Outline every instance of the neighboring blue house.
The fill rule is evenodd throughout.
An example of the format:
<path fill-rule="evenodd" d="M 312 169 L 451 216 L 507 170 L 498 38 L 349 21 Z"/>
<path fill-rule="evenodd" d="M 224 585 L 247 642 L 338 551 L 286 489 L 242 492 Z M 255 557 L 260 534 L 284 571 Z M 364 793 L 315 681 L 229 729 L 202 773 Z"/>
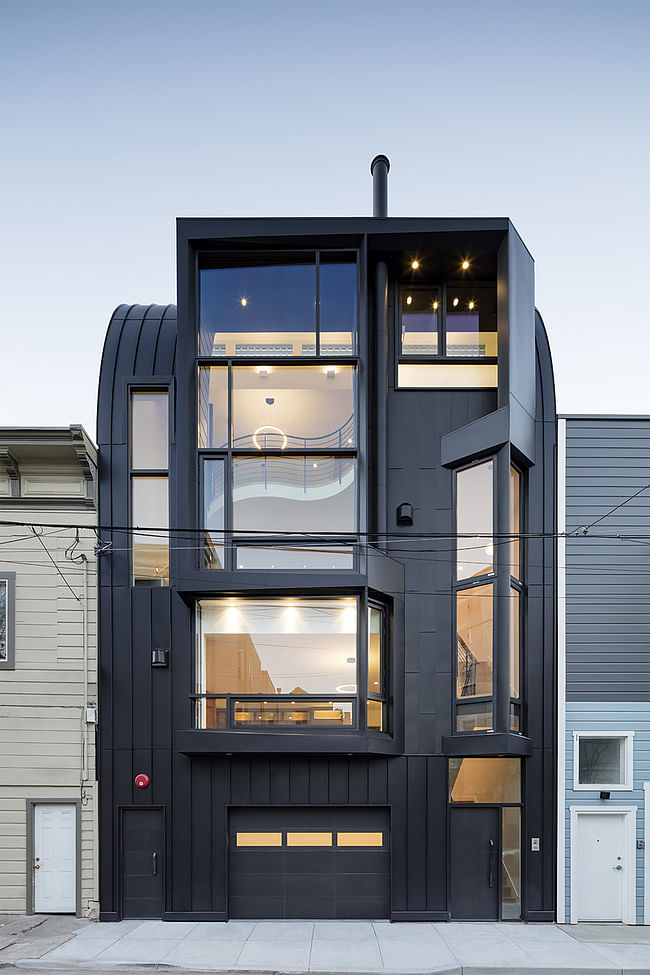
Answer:
<path fill-rule="evenodd" d="M 558 530 L 572 536 L 558 541 L 559 661 L 558 741 L 566 744 L 558 750 L 558 921 L 618 921 L 650 924 L 650 625 L 650 417 L 571 416 L 558 419 Z"/>

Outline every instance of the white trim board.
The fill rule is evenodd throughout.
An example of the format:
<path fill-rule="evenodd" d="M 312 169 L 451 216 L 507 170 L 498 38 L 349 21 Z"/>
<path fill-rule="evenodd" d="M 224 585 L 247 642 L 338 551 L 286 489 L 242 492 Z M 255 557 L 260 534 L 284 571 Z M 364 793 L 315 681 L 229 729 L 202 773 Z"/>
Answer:
<path fill-rule="evenodd" d="M 576 844 L 578 817 L 582 815 L 624 815 L 625 845 L 627 862 L 633 865 L 633 869 L 627 871 L 627 882 L 624 898 L 622 922 L 629 924 L 636 924 L 636 823 L 637 805 L 627 806 L 616 805 L 607 807 L 599 806 L 570 806 L 571 822 L 570 851 L 570 892 L 571 896 L 570 915 L 570 924 L 578 923 L 577 912 L 577 887 L 578 881 L 576 865 Z"/>
<path fill-rule="evenodd" d="M 557 526 L 558 533 L 557 550 L 557 645 L 558 649 L 557 670 L 557 826 L 556 830 L 557 866 L 556 916 L 558 923 L 565 923 L 565 868 L 566 819 L 565 800 L 566 747 L 566 541 L 562 534 L 566 531 L 566 419 L 559 419 L 557 434 Z"/>
<path fill-rule="evenodd" d="M 644 821 L 643 838 L 645 845 L 643 853 L 643 924 L 650 924 L 650 782 L 643 782 L 644 814 Z"/>

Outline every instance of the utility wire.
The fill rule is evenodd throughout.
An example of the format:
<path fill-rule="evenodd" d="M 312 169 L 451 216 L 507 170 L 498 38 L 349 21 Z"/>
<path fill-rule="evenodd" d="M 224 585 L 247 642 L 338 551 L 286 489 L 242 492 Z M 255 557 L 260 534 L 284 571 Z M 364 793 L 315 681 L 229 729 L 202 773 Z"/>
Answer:
<path fill-rule="evenodd" d="M 627 498 L 590 524 L 578 530 L 585 534 L 596 524 L 608 517 L 616 511 L 633 500 L 650 487 L 650 483 L 644 486 L 634 494 Z"/>
<path fill-rule="evenodd" d="M 39 541 L 51 562 L 73 596 L 80 603 L 81 599 L 74 591 L 47 547 L 43 541 L 39 533 L 33 527 L 33 534 Z"/>

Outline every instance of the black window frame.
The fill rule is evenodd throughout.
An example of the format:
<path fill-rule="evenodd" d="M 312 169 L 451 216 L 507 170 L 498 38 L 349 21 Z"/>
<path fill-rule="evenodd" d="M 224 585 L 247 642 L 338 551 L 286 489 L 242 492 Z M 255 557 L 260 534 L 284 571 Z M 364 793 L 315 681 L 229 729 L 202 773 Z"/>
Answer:
<path fill-rule="evenodd" d="M 300 255 L 314 255 L 316 272 L 315 317 L 316 342 L 314 354 L 297 356 L 242 355 L 238 356 L 200 355 L 200 290 L 197 311 L 197 354 L 195 360 L 196 394 L 194 400 L 195 431 L 198 468 L 197 473 L 197 512 L 201 543 L 198 547 L 194 568 L 200 571 L 217 572 L 222 571 L 255 572 L 260 570 L 238 568 L 237 544 L 281 549 L 290 546 L 309 548 L 324 545 L 340 545 L 352 549 L 351 564 L 345 568 L 337 567 L 333 570 L 324 566 L 318 567 L 319 571 L 334 571 L 354 574 L 359 571 L 360 558 L 359 533 L 361 522 L 361 471 L 360 386 L 361 258 L 359 248 L 335 247 L 287 251 L 255 251 L 257 258 L 267 255 L 270 260 Z M 255 452 L 249 447 L 238 450 L 233 444 L 232 427 L 233 368 L 264 366 L 307 368 L 319 366 L 353 368 L 355 378 L 354 387 L 355 443 L 353 447 L 284 449 L 267 449 Z M 307 531 L 294 535 L 265 533 L 261 536 L 235 530 L 233 522 L 233 469 L 236 458 L 247 457 L 315 457 L 320 456 L 350 458 L 355 462 L 354 530 L 348 533 L 340 532 L 323 537 Z M 322 255 L 325 260 L 328 254 L 350 256 L 357 271 L 355 350 L 349 355 L 320 354 L 320 306 L 319 269 Z M 204 448 L 199 445 L 199 421 L 200 369 L 211 367 L 227 369 L 227 445 L 223 448 Z M 207 531 L 204 524 L 204 460 L 224 459 L 224 563 L 221 569 L 205 564 L 205 539 Z M 306 569 L 282 567 L 279 571 L 269 566 L 261 571 L 301 573 Z M 199 256 L 197 275 L 210 260 L 208 253 Z M 224 254 L 220 259 L 226 260 L 228 255 Z"/>

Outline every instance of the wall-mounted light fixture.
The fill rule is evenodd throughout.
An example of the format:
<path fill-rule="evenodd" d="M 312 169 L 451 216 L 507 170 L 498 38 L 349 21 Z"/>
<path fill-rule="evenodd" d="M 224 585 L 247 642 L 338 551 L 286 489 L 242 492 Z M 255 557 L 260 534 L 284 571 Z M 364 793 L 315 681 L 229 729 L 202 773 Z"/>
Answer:
<path fill-rule="evenodd" d="M 397 525 L 413 525 L 413 505 L 409 503 L 401 503 L 397 509 Z"/>
<path fill-rule="evenodd" d="M 168 667 L 169 653 L 168 649 L 156 648 L 151 650 L 151 663 L 152 667 Z"/>

